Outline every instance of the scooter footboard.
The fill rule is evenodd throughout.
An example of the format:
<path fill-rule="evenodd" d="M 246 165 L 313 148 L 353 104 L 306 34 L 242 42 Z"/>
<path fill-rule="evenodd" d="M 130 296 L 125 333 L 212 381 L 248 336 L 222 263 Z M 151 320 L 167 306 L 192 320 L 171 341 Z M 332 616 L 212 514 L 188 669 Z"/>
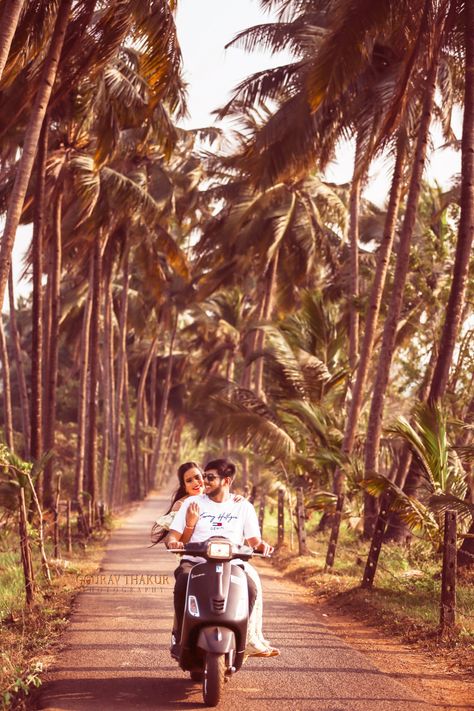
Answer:
<path fill-rule="evenodd" d="M 235 634 L 232 630 L 225 627 L 209 626 L 210 627 L 205 627 L 200 630 L 197 642 L 198 647 L 208 652 L 220 654 L 226 654 L 233 650 L 236 650 L 236 641 Z"/>

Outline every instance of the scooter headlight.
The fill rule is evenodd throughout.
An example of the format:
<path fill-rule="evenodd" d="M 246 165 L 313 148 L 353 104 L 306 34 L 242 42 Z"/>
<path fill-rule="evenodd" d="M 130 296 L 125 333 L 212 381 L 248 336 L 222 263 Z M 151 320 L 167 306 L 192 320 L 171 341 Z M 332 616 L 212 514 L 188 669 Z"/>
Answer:
<path fill-rule="evenodd" d="M 199 609 L 196 597 L 192 595 L 191 594 L 188 598 L 188 611 L 191 616 L 195 617 L 199 617 L 200 613 L 199 614 Z"/>
<path fill-rule="evenodd" d="M 207 553 L 209 558 L 227 560 L 232 558 L 232 544 L 227 542 L 210 542 L 208 546 Z"/>

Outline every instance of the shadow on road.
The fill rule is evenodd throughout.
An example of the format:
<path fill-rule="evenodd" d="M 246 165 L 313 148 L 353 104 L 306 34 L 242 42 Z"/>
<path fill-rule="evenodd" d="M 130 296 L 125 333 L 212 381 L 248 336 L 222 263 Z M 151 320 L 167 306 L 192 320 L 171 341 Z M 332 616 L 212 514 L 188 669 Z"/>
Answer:
<path fill-rule="evenodd" d="M 51 706 L 59 709 L 64 705 L 67 709 L 84 708 L 98 709 L 102 711 L 138 708 L 142 710 L 159 709 L 188 709 L 192 706 L 196 706 L 195 692 L 199 692 L 200 686 L 183 678 L 176 679 L 159 677 L 154 678 L 134 676 L 125 678 L 96 679 L 88 677 L 55 681 L 40 698 L 40 705 L 36 707 L 41 710 Z M 187 699 L 192 692 L 193 700 Z"/>

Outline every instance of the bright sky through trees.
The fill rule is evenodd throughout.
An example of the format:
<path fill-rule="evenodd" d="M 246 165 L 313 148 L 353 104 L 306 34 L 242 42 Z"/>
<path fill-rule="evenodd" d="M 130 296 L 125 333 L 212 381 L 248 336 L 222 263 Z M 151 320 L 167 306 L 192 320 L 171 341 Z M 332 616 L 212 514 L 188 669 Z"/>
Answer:
<path fill-rule="evenodd" d="M 190 117 L 184 124 L 189 127 L 202 127 L 214 123 L 212 111 L 224 105 L 231 95 L 233 89 L 240 81 L 256 71 L 283 63 L 288 61 L 289 55 L 282 54 L 274 56 L 260 52 L 248 53 L 241 49 L 233 48 L 225 50 L 225 46 L 240 31 L 257 24 L 275 21 L 276 17 L 261 10 L 258 0 L 181 0 L 178 4 L 177 25 L 179 39 L 184 59 L 185 79 L 188 83 L 188 100 Z"/>
<path fill-rule="evenodd" d="M 244 78 L 257 71 L 287 62 L 290 56 L 282 54 L 274 56 L 260 52 L 249 53 L 241 49 L 233 48 L 225 50 L 225 45 L 240 31 L 253 25 L 276 20 L 275 16 L 262 11 L 258 0 L 180 0 L 177 18 L 178 34 L 184 58 L 185 79 L 188 83 L 189 118 L 183 124 L 190 128 L 203 127 L 214 123 L 212 111 L 224 105 L 231 95 L 234 87 Z M 432 155 L 428 164 L 426 174 L 430 180 L 438 180 L 442 185 L 447 187 L 455 174 L 460 171 L 460 154 L 452 150 L 438 150 L 443 141 L 438 131 L 433 134 L 433 146 L 438 149 Z M 385 158 L 375 161 L 370 171 L 372 179 L 365 193 L 367 197 L 379 205 L 383 205 L 389 190 L 392 165 Z M 337 161 L 327 170 L 327 179 L 337 183 L 350 182 L 352 173 L 354 151 L 351 143 L 345 143 L 339 148 Z M 456 135 L 460 137 L 461 120 L 458 114 L 455 128 Z"/>

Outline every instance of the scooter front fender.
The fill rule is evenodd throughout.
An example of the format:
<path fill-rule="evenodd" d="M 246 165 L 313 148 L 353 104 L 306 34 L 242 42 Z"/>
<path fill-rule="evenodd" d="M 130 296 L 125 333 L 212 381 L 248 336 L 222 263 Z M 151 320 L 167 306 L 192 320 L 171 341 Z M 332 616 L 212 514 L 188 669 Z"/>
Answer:
<path fill-rule="evenodd" d="M 213 626 L 205 627 L 200 630 L 197 642 L 197 646 L 207 652 L 221 654 L 225 654 L 236 649 L 236 643 L 235 634 L 232 630 L 225 627 Z"/>

